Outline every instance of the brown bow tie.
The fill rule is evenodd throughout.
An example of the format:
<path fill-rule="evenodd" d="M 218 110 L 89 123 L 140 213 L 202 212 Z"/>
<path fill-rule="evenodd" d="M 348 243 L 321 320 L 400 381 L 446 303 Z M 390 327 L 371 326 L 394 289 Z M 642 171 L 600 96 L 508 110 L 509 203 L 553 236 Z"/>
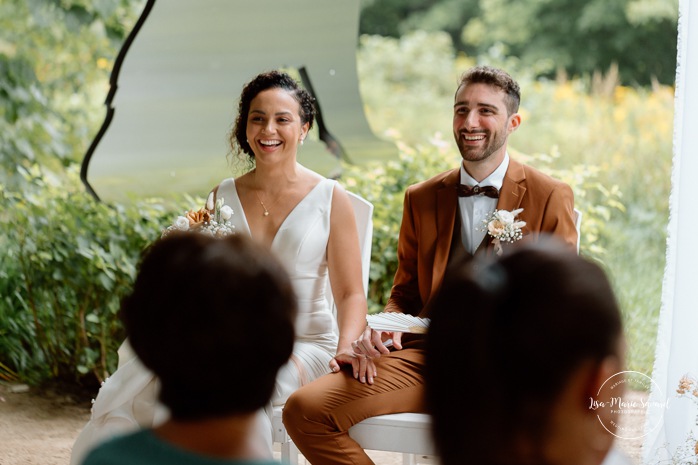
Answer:
<path fill-rule="evenodd" d="M 457 192 L 459 197 L 467 197 L 477 195 L 484 195 L 491 198 L 499 198 L 499 192 L 497 188 L 493 186 L 477 186 L 471 187 L 460 183 L 457 187 Z"/>

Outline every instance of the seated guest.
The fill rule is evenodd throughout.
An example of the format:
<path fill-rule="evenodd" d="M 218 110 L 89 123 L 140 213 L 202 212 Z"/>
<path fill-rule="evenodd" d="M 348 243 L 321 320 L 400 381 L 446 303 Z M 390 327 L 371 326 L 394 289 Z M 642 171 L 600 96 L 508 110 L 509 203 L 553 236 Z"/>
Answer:
<path fill-rule="evenodd" d="M 289 277 L 269 251 L 246 236 L 236 235 L 218 239 L 195 233 L 179 233 L 157 241 L 144 255 L 132 293 L 122 301 L 121 315 L 132 347 L 140 359 L 160 380 L 160 400 L 169 410 L 171 417 L 161 425 L 126 434 L 104 442 L 87 455 L 83 465 L 158 464 L 199 465 L 205 464 L 260 465 L 276 464 L 255 438 L 256 412 L 270 401 L 278 369 L 287 362 L 293 349 L 296 300 Z"/>
<path fill-rule="evenodd" d="M 471 259 L 453 263 L 431 310 L 432 319 L 427 338 L 425 373 L 427 410 L 432 414 L 432 435 L 442 465 L 470 464 L 485 465 L 598 465 L 605 459 L 613 444 L 617 415 L 609 408 L 590 409 L 591 400 L 608 400 L 621 394 L 622 387 L 606 381 L 623 370 L 624 344 L 620 311 L 613 291 L 603 270 L 550 237 L 536 244 L 524 244 L 499 258 Z M 453 311 L 461 305 L 464 311 Z"/>

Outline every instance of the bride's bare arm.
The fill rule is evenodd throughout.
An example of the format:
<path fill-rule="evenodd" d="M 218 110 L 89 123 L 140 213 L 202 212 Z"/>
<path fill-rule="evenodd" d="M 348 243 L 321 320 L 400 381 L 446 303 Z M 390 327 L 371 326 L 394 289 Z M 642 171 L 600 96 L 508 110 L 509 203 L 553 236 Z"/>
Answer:
<path fill-rule="evenodd" d="M 329 364 L 332 371 L 339 371 L 339 364 L 351 364 L 355 378 L 362 382 L 372 383 L 376 372 L 373 360 L 353 353 L 352 343 L 362 335 L 366 325 L 367 304 L 362 279 L 362 271 L 361 254 L 353 207 L 347 193 L 341 186 L 337 185 L 334 190 L 330 220 L 330 233 L 327 253 L 331 287 L 337 309 L 337 319 L 339 330 L 339 340 L 336 356 Z"/>

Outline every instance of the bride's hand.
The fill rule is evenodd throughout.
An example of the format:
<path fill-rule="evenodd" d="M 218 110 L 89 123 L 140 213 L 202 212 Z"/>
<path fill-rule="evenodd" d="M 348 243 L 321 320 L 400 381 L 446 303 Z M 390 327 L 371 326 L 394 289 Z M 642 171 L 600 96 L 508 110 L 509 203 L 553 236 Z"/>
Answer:
<path fill-rule="evenodd" d="M 377 375 L 377 371 L 375 363 L 372 359 L 364 355 L 348 352 L 350 351 L 343 351 L 336 354 L 334 358 L 330 362 L 330 368 L 333 372 L 337 372 L 340 370 L 340 366 L 351 364 L 354 378 L 363 383 L 373 384 L 373 380 Z"/>

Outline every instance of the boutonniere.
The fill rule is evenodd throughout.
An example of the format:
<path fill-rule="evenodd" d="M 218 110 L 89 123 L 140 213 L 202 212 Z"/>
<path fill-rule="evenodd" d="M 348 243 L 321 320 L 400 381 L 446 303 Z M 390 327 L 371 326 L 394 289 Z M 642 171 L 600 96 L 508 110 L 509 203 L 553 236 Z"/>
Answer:
<path fill-rule="evenodd" d="M 501 256 L 502 252 L 502 242 L 515 242 L 523 237 L 521 229 L 526 225 L 526 221 L 517 221 L 516 217 L 524 210 L 522 208 L 511 211 L 503 210 L 496 210 L 492 213 L 483 221 L 487 234 L 493 238 L 493 242 L 496 254 Z"/>
<path fill-rule="evenodd" d="M 198 210 L 189 210 L 182 215 L 177 217 L 172 225 L 163 230 L 161 236 L 164 237 L 174 232 L 197 232 L 202 233 L 216 237 L 224 237 L 235 233 L 235 226 L 229 221 L 234 212 L 228 205 L 224 205 L 224 199 L 218 199 L 214 206 L 212 194 L 207 201 L 206 206 Z"/>

